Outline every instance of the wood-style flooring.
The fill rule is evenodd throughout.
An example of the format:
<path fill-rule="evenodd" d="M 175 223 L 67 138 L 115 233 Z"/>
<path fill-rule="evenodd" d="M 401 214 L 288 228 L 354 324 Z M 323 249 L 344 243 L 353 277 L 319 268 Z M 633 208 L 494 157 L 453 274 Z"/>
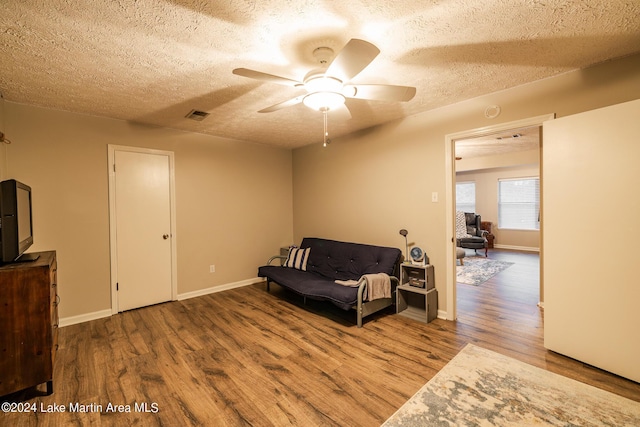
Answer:
<path fill-rule="evenodd" d="M 543 349 L 543 311 L 538 306 L 538 254 L 491 250 L 488 257 L 516 263 L 480 286 L 458 284 L 458 320 L 454 322 L 437 319 L 427 325 L 389 312 L 367 318 L 362 329 L 355 328 L 355 315 L 336 309 L 330 304 L 310 301 L 305 307 L 301 298 L 273 285 L 271 293 L 266 293 L 264 283 L 177 302 L 161 304 L 61 329 L 54 378 L 54 395 L 42 396 L 43 387 L 9 396 L 13 401 L 29 404 L 35 413 L 0 413 L 0 426 L 63 426 L 76 425 L 109 426 L 131 425 L 152 426 L 379 426 L 432 377 L 469 342 L 640 402 L 640 385 Z M 66 412 L 42 412 L 64 408 Z M 108 412 L 121 409 L 132 413 Z"/>

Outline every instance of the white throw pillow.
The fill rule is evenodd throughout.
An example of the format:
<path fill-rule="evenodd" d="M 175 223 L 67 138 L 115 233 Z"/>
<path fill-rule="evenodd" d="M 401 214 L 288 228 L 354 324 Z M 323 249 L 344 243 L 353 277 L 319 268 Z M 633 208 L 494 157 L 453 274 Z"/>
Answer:
<path fill-rule="evenodd" d="M 286 262 L 284 263 L 284 267 L 292 268 L 304 271 L 306 271 L 308 258 L 309 258 L 310 248 L 303 249 L 299 248 L 290 248 L 288 256 Z"/>

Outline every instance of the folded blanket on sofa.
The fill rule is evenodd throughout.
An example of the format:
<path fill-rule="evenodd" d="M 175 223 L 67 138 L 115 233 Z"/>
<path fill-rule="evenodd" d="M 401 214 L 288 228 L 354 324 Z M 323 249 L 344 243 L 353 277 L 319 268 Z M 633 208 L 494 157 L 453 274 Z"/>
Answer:
<path fill-rule="evenodd" d="M 366 280 L 367 284 L 366 290 L 367 292 L 365 299 L 369 301 L 382 298 L 391 298 L 391 283 L 390 276 L 385 273 L 377 273 L 373 274 L 364 274 L 359 281 L 351 280 L 336 280 L 335 283 L 345 286 L 350 286 L 354 287 L 358 285 L 362 279 Z"/>

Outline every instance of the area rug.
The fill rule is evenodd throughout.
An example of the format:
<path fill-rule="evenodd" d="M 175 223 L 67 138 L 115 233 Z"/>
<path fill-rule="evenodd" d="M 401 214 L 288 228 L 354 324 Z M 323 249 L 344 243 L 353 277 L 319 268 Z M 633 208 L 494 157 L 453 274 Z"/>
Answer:
<path fill-rule="evenodd" d="M 456 269 L 457 277 L 457 282 L 472 285 L 479 285 L 514 264 L 511 262 L 500 261 L 482 257 L 473 257 L 465 257 L 463 260 L 465 265 L 458 265 Z"/>
<path fill-rule="evenodd" d="M 393 415 L 384 423 L 383 427 L 464 426 L 528 426 L 532 425 L 569 426 L 640 426 L 640 403 L 636 402 L 473 345 L 469 344 Z"/>

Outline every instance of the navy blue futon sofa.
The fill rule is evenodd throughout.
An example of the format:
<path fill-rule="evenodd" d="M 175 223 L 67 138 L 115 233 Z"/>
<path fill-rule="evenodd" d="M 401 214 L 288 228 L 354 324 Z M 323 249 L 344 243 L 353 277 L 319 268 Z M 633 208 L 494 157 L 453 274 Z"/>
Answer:
<path fill-rule="evenodd" d="M 356 309 L 357 315 L 357 326 L 362 328 L 362 318 L 387 307 L 394 303 L 395 290 L 398 284 L 399 265 L 401 261 L 401 252 L 398 248 L 385 247 L 315 238 L 304 238 L 294 257 L 289 256 L 288 265 L 271 265 L 274 260 L 288 258 L 283 256 L 273 256 L 266 265 L 259 267 L 258 276 L 266 278 L 268 292 L 270 282 L 274 282 L 307 298 L 330 301 L 344 310 Z M 375 275 L 379 273 L 384 273 L 391 277 L 391 298 L 380 298 L 367 300 L 365 275 Z M 346 286 L 336 283 L 336 281 L 358 281 L 352 286 Z"/>

